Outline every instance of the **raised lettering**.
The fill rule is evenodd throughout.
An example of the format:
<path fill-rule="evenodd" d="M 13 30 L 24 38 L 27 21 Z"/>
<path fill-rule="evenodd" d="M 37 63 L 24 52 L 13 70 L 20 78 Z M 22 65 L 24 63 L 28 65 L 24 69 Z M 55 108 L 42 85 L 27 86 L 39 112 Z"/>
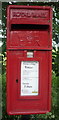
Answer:
<path fill-rule="evenodd" d="M 48 18 L 48 11 L 39 11 L 31 10 L 33 11 L 29 10 L 25 11 L 24 10 L 22 11 L 18 10 L 20 11 L 12 11 L 12 17 L 15 18 L 13 17 L 20 18 L 18 17 L 23 18 L 29 17 L 34 18 Z"/>

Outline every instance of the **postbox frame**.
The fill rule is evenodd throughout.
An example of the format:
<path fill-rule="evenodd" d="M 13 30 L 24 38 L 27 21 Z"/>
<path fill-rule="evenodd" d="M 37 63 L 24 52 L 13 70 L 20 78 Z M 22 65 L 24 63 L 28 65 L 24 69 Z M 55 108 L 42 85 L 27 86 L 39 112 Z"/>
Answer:
<path fill-rule="evenodd" d="M 51 109 L 51 83 L 52 75 L 51 77 L 52 63 L 51 65 L 52 61 L 52 51 L 51 53 L 52 47 L 52 11 L 51 7 L 39 6 L 24 6 L 14 5 L 10 5 L 9 7 L 8 5 L 7 12 L 7 112 L 9 115 L 13 115 L 17 114 L 15 115 L 26 114 L 41 114 L 49 112 Z M 26 47 L 28 46 L 22 47 L 17 47 L 10 45 L 10 37 L 11 27 L 10 25 L 14 23 L 15 25 L 16 23 L 19 24 L 24 24 L 22 25 L 26 24 L 29 25 L 27 24 L 34 24 L 38 25 L 39 24 L 43 26 L 44 25 L 48 26 L 49 36 L 49 46 L 47 47 L 35 47 L 37 48 L 33 47 L 34 48 L 30 47 Z M 39 79 L 41 79 L 39 82 L 39 92 L 40 94 L 37 96 L 19 96 L 19 94 L 20 86 L 19 86 L 21 81 L 20 80 L 20 76 L 21 72 L 19 75 L 19 69 L 20 71 L 19 67 L 19 65 L 21 69 L 21 61 L 39 61 L 39 68 L 40 66 L 39 75 Z M 28 110 L 24 109 L 26 110 L 21 109 L 21 110 L 16 111 L 16 106 L 14 105 L 12 105 L 15 104 L 18 106 L 18 104 L 22 99 L 22 101 L 26 101 L 25 100 L 29 101 L 33 100 L 37 102 L 39 99 L 39 103 L 40 101 L 43 97 L 42 93 L 41 95 L 42 90 L 43 92 L 42 83 L 46 84 L 45 83 L 41 81 L 42 79 L 42 70 L 41 66 L 43 62 L 43 58 L 44 54 L 46 57 L 47 55 L 47 61 L 48 59 L 46 70 L 49 68 L 49 71 L 47 72 L 48 80 L 46 80 L 48 86 L 47 87 L 48 91 L 46 98 L 47 96 L 48 105 L 47 103 L 46 109 L 41 110 L 36 108 L 37 107 L 33 105 L 32 107 L 37 109 L 30 110 L 30 109 Z M 21 9 L 32 10 L 48 10 L 49 12 L 49 19 L 46 20 L 46 21 L 39 19 L 37 21 L 35 20 L 34 19 L 34 23 L 32 19 L 30 21 L 32 22 L 30 23 L 28 18 L 24 22 L 24 18 L 23 18 L 17 22 L 18 19 L 14 19 L 16 20 L 10 18 L 10 9 L 19 9 L 23 10 Z M 9 69 L 14 67 L 12 67 L 13 66 L 15 65 L 16 69 L 17 67 L 17 72 L 14 69 L 15 73 L 15 74 L 18 73 L 15 76 L 19 76 L 17 78 L 18 80 L 19 78 L 19 83 L 16 83 L 16 81 L 14 81 L 16 78 L 15 79 L 14 74 L 13 72 L 13 75 L 11 75 L 11 81 L 9 77 L 10 77 L 10 71 L 11 73 L 12 74 L 11 70 L 12 71 L 14 71 Z M 34 58 L 27 58 L 27 52 L 29 51 L 33 51 L 34 56 L 32 57 Z M 14 100 L 14 103 L 13 102 L 12 98 L 13 98 L 12 94 L 13 95 L 14 89 L 16 92 L 14 93 L 18 94 L 13 97 L 16 99 L 16 102 Z M 15 84 L 13 88 L 11 89 L 12 83 L 11 85 L 12 79 L 13 77 L 13 82 Z M 12 60 L 14 60 L 15 57 L 15 60 L 13 64 L 13 61 L 11 63 L 11 59 Z M 20 55 L 19 52 L 20 51 L 22 55 Z M 41 56 L 42 52 L 43 54 L 41 58 Z M 40 54 L 39 56 L 38 58 L 38 54 Z M 44 60 L 45 62 L 45 58 L 44 56 Z M 15 86 L 16 86 L 16 90 L 15 90 Z M 23 106 L 22 102 L 21 105 Z M 30 107 L 31 106 L 27 107 L 30 108 Z M 43 65 L 45 66 L 44 63 Z M 45 103 L 46 105 L 46 100 Z M 46 55 L 45 54 L 46 51 Z M 19 56 L 17 55 L 19 54 Z M 15 62 L 16 60 L 17 62 Z M 17 100 L 18 102 L 17 104 Z M 13 103 L 11 104 L 9 103 Z M 16 63 L 16 66 L 15 64 Z M 10 66 L 11 64 L 11 67 Z M 13 92 L 12 90 L 13 89 Z M 41 103 L 42 105 L 42 102 Z"/>

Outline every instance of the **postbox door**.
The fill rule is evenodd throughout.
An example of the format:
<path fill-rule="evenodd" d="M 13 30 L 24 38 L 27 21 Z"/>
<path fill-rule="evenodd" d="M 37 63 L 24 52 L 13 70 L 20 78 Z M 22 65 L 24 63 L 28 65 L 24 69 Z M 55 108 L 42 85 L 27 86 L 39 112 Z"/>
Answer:
<path fill-rule="evenodd" d="M 7 83 L 7 112 L 10 114 L 28 114 L 41 113 L 45 113 L 49 111 L 50 109 L 50 94 L 51 90 L 50 92 L 51 82 L 50 84 L 51 80 L 51 64 L 50 66 L 51 60 L 51 52 L 45 51 L 37 51 L 35 52 L 35 56 L 32 58 L 27 58 L 26 54 L 24 57 L 24 51 L 8 51 L 8 55 L 7 53 L 8 59 L 8 64 L 7 62 L 8 66 L 7 73 L 8 73 L 7 78 L 8 78 Z M 35 76 L 35 72 L 37 72 L 36 74 Z M 35 89 L 35 85 L 36 83 L 36 87 Z M 36 67 L 36 71 L 35 69 Z M 32 73 L 33 71 L 33 75 Z M 31 77 L 30 75 L 31 73 Z M 27 73 L 28 72 L 30 73 Z M 35 78 L 32 78 L 33 77 Z"/>

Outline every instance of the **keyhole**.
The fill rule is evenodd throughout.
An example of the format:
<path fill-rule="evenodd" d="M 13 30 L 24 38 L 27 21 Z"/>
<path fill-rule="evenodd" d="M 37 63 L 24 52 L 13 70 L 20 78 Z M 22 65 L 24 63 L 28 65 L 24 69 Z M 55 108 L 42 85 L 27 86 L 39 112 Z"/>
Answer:
<path fill-rule="evenodd" d="M 16 83 L 18 83 L 18 79 L 16 79 Z"/>

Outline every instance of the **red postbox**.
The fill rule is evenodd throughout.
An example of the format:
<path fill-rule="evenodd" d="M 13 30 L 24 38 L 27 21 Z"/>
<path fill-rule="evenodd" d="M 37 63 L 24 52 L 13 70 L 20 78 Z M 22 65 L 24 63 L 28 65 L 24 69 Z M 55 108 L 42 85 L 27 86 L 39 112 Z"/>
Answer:
<path fill-rule="evenodd" d="M 17 114 L 15 115 L 24 114 L 37 114 L 46 113 L 50 111 L 51 103 L 51 81 L 52 57 L 52 11 L 51 7 L 39 6 L 26 6 L 10 5 L 7 10 L 7 110 L 8 114 L 12 115 Z"/>

